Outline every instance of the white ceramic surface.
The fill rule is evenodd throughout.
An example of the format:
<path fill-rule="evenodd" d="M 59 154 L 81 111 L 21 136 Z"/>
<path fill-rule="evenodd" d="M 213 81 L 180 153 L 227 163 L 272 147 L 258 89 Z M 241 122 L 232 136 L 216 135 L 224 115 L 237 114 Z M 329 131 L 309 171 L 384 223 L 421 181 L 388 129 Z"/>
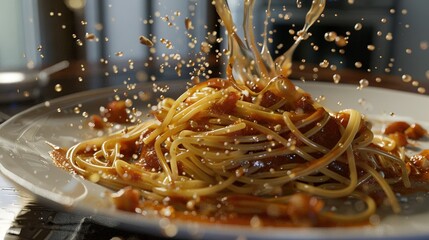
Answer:
<path fill-rule="evenodd" d="M 54 165 L 48 154 L 50 148 L 46 141 L 67 147 L 96 132 L 79 130 L 85 123 L 84 113 L 98 113 L 99 106 L 104 105 L 116 95 L 123 96 L 123 92 L 129 92 L 128 96 L 144 91 L 150 99 L 138 105 L 146 107 L 149 102 L 154 103 L 157 97 L 163 93 L 152 93 L 152 85 L 140 85 L 134 90 L 129 91 L 124 88 L 111 88 L 79 93 L 41 104 L 15 116 L 0 126 L 0 171 L 18 185 L 52 206 L 92 216 L 100 222 L 109 226 L 125 228 L 134 231 L 163 235 L 167 231 L 178 230 L 175 236 L 187 238 L 233 239 L 331 239 L 418 238 L 424 239 L 429 237 L 429 197 L 423 194 L 410 202 L 404 202 L 404 212 L 399 215 L 389 215 L 377 226 L 347 228 L 311 229 L 279 228 L 266 228 L 256 229 L 233 226 L 199 224 L 179 221 L 171 223 L 155 218 L 149 218 L 116 210 L 112 207 L 108 199 L 103 197 L 107 189 L 68 173 Z M 387 120 L 402 119 L 423 124 L 428 129 L 429 115 L 425 109 L 429 104 L 429 97 L 420 95 L 375 88 L 356 90 L 356 86 L 308 82 L 304 83 L 298 82 L 299 85 L 318 99 L 324 99 L 321 103 L 335 110 L 350 108 L 356 109 L 376 120 L 377 124 L 382 124 Z M 170 86 L 170 91 L 165 94 L 175 97 L 182 92 L 186 84 L 182 81 L 160 83 L 160 85 L 166 84 Z M 429 148 L 428 142 L 422 141 L 421 146 Z M 80 112 L 75 111 L 76 106 Z"/>

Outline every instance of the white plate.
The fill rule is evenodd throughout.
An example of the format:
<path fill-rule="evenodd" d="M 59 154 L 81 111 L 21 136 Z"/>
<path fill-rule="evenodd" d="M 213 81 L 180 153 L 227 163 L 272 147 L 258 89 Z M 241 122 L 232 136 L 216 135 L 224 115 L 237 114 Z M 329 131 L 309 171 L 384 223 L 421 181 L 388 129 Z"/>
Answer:
<path fill-rule="evenodd" d="M 134 231 L 160 235 L 177 231 L 176 236 L 186 238 L 229 239 L 304 239 L 312 238 L 335 239 L 388 238 L 429 238 L 429 198 L 424 194 L 404 206 L 404 214 L 384 217 L 380 225 L 373 226 L 346 228 L 323 228 L 307 229 L 285 228 L 269 228 L 253 229 L 249 227 L 201 224 L 179 221 L 171 223 L 155 218 L 147 218 L 134 214 L 115 210 L 107 198 L 102 198 L 107 189 L 67 173 L 53 164 L 48 154 L 51 150 L 46 141 L 67 147 L 86 137 L 87 131 L 78 130 L 84 123 L 83 112 L 97 113 L 100 106 L 113 99 L 114 95 L 123 96 L 123 92 L 129 92 L 124 88 L 110 88 L 79 93 L 36 106 L 15 116 L 0 126 L 0 171 L 16 183 L 48 204 L 71 211 L 92 216 L 107 226 L 124 228 Z M 355 86 L 308 82 L 298 84 L 315 97 L 322 99 L 324 104 L 334 110 L 353 108 L 381 121 L 390 120 L 404 117 L 406 121 L 422 123 L 428 129 L 429 115 L 425 109 L 429 104 L 429 98 L 421 95 L 374 88 L 367 88 L 357 91 Z M 127 94 L 131 96 L 138 92 L 144 92 L 151 95 L 149 100 L 140 105 L 146 107 L 149 102 L 154 103 L 161 92 L 153 93 L 151 84 L 145 84 Z M 183 91 L 186 84 L 182 81 L 160 83 L 160 85 L 168 84 L 171 88 L 167 95 L 175 97 Z M 81 110 L 77 114 L 75 110 L 77 106 Z M 429 147 L 424 141 L 423 145 Z"/>

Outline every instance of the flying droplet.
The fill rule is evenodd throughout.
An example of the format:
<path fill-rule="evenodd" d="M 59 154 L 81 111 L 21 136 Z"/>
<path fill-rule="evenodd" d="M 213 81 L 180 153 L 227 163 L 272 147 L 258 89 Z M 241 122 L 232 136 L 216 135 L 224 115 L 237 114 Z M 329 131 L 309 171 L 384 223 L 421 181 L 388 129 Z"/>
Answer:
<path fill-rule="evenodd" d="M 74 113 L 79 114 L 80 112 L 80 108 L 79 107 L 75 107 L 74 109 Z"/>
<path fill-rule="evenodd" d="M 387 33 L 385 39 L 386 37 L 386 40 L 390 41 L 394 38 L 393 37 L 392 33 L 388 32 L 390 33 Z"/>
<path fill-rule="evenodd" d="M 369 81 L 366 79 L 361 79 L 359 82 L 359 88 L 364 88 L 368 86 L 369 85 Z"/>
<path fill-rule="evenodd" d="M 324 61 L 323 59 L 322 63 L 321 61 L 319 65 L 321 68 L 327 68 L 329 65 L 329 61 L 325 59 Z"/>
<path fill-rule="evenodd" d="M 335 42 L 338 47 L 343 47 L 347 45 L 348 43 L 347 39 L 345 37 L 341 36 L 337 36 L 335 39 Z"/>
<path fill-rule="evenodd" d="M 330 31 L 332 32 L 326 32 L 324 36 L 325 40 L 329 42 L 331 42 L 335 41 L 335 40 L 337 36 L 336 32 Z"/>
<path fill-rule="evenodd" d="M 401 75 L 403 76 L 401 77 L 403 82 L 407 83 L 411 82 L 412 78 L 412 76 L 408 74 L 403 74 L 405 75 Z"/>
<path fill-rule="evenodd" d="M 185 27 L 187 30 L 194 29 L 191 19 L 187 18 L 185 18 Z"/>
<path fill-rule="evenodd" d="M 429 43 L 427 41 L 424 41 L 420 42 L 420 49 L 423 50 L 427 50 L 429 47 Z"/>
<path fill-rule="evenodd" d="M 86 39 L 90 41 L 95 41 L 96 39 L 96 38 L 95 34 L 91 33 L 86 33 L 85 36 Z"/>
<path fill-rule="evenodd" d="M 54 88 L 56 92 L 61 92 L 62 90 L 62 85 L 60 84 L 56 84 Z"/>
<path fill-rule="evenodd" d="M 358 61 L 359 62 L 355 62 L 355 67 L 357 68 L 361 68 L 362 67 L 362 63 Z"/>
<path fill-rule="evenodd" d="M 139 39 L 141 44 L 151 47 L 154 45 L 152 41 L 146 37 L 144 36 L 140 36 Z"/>
<path fill-rule="evenodd" d="M 358 31 L 362 29 L 362 24 L 360 23 L 356 23 L 354 27 L 355 30 Z"/>
<path fill-rule="evenodd" d="M 334 83 L 337 84 L 339 83 L 341 79 L 341 75 L 337 74 L 334 74 L 333 77 Z"/>
<path fill-rule="evenodd" d="M 100 180 L 100 175 L 98 173 L 94 173 L 90 175 L 88 179 L 89 179 L 89 181 L 96 183 Z"/>

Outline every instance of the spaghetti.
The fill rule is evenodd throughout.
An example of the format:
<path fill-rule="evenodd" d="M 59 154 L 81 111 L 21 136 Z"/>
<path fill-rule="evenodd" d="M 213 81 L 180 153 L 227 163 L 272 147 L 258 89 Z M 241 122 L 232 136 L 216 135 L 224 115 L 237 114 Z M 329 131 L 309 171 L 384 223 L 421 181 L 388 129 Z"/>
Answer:
<path fill-rule="evenodd" d="M 364 186 L 369 184 L 383 190 L 394 212 L 400 212 L 400 207 L 390 184 L 401 182 L 406 187 L 410 186 L 407 167 L 408 158 L 401 154 L 402 148 L 386 138 L 373 138 L 373 134 L 360 114 L 354 110 L 345 110 L 338 113 L 329 112 L 311 99 L 308 94 L 297 88 L 288 90 L 287 94 L 273 95 L 278 89 L 267 90 L 258 104 L 252 101 L 229 80 L 212 79 L 191 88 L 175 100 L 167 98 L 160 103 L 154 114 L 156 119 L 132 126 L 114 134 L 80 142 L 67 150 L 65 167 L 88 179 L 98 176 L 98 183 L 115 190 L 130 186 L 140 190 L 143 199 L 161 202 L 166 197 L 190 200 L 205 198 L 221 199 L 226 197 L 240 199 L 229 204 L 232 208 L 265 211 L 268 203 L 282 205 L 290 202 L 290 198 L 297 194 L 307 194 L 321 199 L 340 198 L 360 198 L 367 206 L 360 214 L 346 215 L 320 210 L 319 216 L 334 222 L 348 221 L 352 222 L 366 220 L 377 211 L 376 202 L 370 195 L 376 190 L 366 191 Z M 293 84 L 289 80 L 280 77 L 276 80 Z M 245 201 L 243 195 L 253 197 Z"/>

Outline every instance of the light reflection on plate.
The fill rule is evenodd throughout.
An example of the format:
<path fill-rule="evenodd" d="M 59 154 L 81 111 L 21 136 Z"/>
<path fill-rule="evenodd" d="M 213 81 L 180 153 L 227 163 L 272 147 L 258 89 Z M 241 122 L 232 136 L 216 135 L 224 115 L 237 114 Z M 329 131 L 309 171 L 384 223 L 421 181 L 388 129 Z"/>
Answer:
<path fill-rule="evenodd" d="M 134 105 L 143 111 L 161 95 L 176 97 L 185 90 L 186 85 L 184 81 L 164 82 L 171 87 L 168 93 L 153 93 L 151 84 L 139 85 L 133 90 L 128 90 L 124 87 L 103 89 L 79 93 L 41 104 L 15 116 L 0 126 L 0 172 L 47 204 L 67 210 L 91 216 L 101 223 L 111 227 L 119 227 L 139 232 L 145 232 L 157 235 L 171 235 L 188 238 L 231 239 L 286 239 L 301 239 L 316 238 L 320 239 L 403 238 L 429 238 L 429 229 L 427 225 L 429 218 L 429 197 L 424 194 L 414 198 L 402 198 L 404 211 L 401 215 L 390 215 L 382 220 L 379 225 L 366 227 L 317 229 L 274 228 L 264 228 L 256 229 L 233 226 L 202 224 L 178 221 L 172 222 L 154 217 L 143 217 L 139 215 L 115 210 L 108 199 L 104 197 L 107 189 L 98 185 L 67 173 L 53 164 L 48 154 L 50 148 L 45 141 L 61 146 L 67 147 L 84 138 L 94 136 L 98 132 L 91 130 L 86 131 L 80 129 L 87 129 L 85 119 L 82 115 L 98 113 L 99 107 L 112 100 L 115 95 L 123 96 L 126 91 L 129 97 L 146 94 L 145 101 L 134 100 Z M 371 119 L 375 119 L 374 123 L 379 129 L 387 121 L 401 119 L 412 123 L 417 122 L 429 129 L 429 115 L 420 107 L 429 105 L 429 98 L 425 96 L 376 88 L 367 88 L 357 91 L 355 86 L 308 82 L 298 84 L 315 98 L 320 99 L 321 103 L 333 110 L 352 108 L 362 112 Z M 422 148 L 429 148 L 428 140 L 419 143 Z"/>

